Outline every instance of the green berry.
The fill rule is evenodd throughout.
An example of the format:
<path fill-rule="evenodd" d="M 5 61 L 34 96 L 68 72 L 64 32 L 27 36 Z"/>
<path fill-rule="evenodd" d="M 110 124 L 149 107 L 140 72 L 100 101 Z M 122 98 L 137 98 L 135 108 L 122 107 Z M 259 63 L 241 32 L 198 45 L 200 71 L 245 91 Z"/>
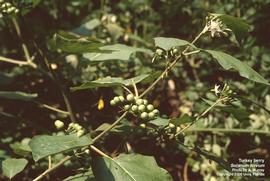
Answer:
<path fill-rule="evenodd" d="M 145 105 L 139 105 L 138 108 L 138 110 L 142 112 L 145 111 Z"/>
<path fill-rule="evenodd" d="M 125 105 L 124 107 L 124 111 L 125 109 L 126 111 L 130 109 L 130 105 Z"/>
<path fill-rule="evenodd" d="M 143 123 L 139 125 L 141 126 L 139 127 L 145 128 L 147 126 Z"/>
<path fill-rule="evenodd" d="M 126 97 L 127 101 L 131 101 L 129 102 L 134 101 L 134 95 L 132 94 L 128 94 Z"/>
<path fill-rule="evenodd" d="M 143 119 L 147 119 L 148 115 L 147 112 L 142 112 L 144 113 L 141 113 L 140 117 Z"/>
<path fill-rule="evenodd" d="M 80 137 L 86 132 L 84 130 L 78 130 L 76 134 L 78 136 L 76 137 Z"/>
<path fill-rule="evenodd" d="M 116 104 L 115 100 L 111 100 L 110 103 L 111 106 L 115 106 Z"/>
<path fill-rule="evenodd" d="M 124 100 L 125 100 L 123 96 L 119 96 L 118 99 L 119 97 L 120 102 L 124 102 Z"/>
<path fill-rule="evenodd" d="M 171 123 L 169 123 L 169 128 L 175 128 L 175 125 Z"/>
<path fill-rule="evenodd" d="M 177 48 L 173 48 L 172 52 L 175 54 L 178 53 L 178 49 Z"/>
<path fill-rule="evenodd" d="M 137 105 L 139 105 L 143 104 L 143 100 L 141 99 L 137 99 L 136 102 Z"/>
<path fill-rule="evenodd" d="M 133 105 L 131 108 L 131 109 L 133 112 L 137 112 L 138 110 L 138 106 L 137 105 Z"/>
<path fill-rule="evenodd" d="M 180 132 L 181 128 L 180 127 L 176 127 L 176 133 Z"/>
<path fill-rule="evenodd" d="M 120 101 L 120 98 L 116 96 L 117 97 L 113 97 L 115 98 L 113 99 L 117 105 Z"/>
<path fill-rule="evenodd" d="M 159 114 L 159 110 L 158 109 L 154 109 L 153 112 L 156 114 L 154 115 L 158 115 Z"/>
<path fill-rule="evenodd" d="M 148 104 L 150 105 L 147 105 L 147 110 L 149 111 L 153 111 L 154 110 L 154 106 L 152 104 Z"/>
<path fill-rule="evenodd" d="M 161 49 L 156 49 L 156 54 L 160 56 L 163 54 L 163 50 Z"/>
<path fill-rule="evenodd" d="M 143 104 L 146 105 L 148 104 L 148 101 L 145 99 L 143 99 Z"/>
<path fill-rule="evenodd" d="M 64 123 L 62 121 L 58 120 L 57 119 L 54 123 L 55 127 L 58 129 L 60 129 L 64 127 Z"/>
<path fill-rule="evenodd" d="M 151 119 L 155 118 L 155 113 L 154 112 L 150 112 L 149 114 L 148 112 L 148 117 Z"/>

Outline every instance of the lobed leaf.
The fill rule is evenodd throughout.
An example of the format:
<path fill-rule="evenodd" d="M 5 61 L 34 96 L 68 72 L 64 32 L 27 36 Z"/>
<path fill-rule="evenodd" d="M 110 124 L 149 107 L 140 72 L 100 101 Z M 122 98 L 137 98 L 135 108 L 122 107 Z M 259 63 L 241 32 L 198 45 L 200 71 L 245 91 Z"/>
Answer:
<path fill-rule="evenodd" d="M 230 55 L 220 51 L 208 50 L 204 50 L 208 53 L 212 55 L 225 70 L 228 70 L 232 68 L 238 71 L 241 76 L 253 81 L 267 85 L 270 85 L 266 79 L 265 79 L 258 73 L 245 63 L 235 58 Z"/>

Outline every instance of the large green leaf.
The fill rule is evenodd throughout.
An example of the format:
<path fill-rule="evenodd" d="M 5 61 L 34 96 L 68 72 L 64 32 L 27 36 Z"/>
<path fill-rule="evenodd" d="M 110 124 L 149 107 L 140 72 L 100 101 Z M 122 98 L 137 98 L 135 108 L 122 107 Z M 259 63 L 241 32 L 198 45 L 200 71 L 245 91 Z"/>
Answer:
<path fill-rule="evenodd" d="M 155 38 L 154 39 L 156 48 L 157 47 L 159 47 L 167 51 L 174 47 L 176 47 L 188 45 L 191 44 L 188 41 L 175 38 L 158 37 L 157 37 Z"/>
<path fill-rule="evenodd" d="M 71 90 L 77 90 L 88 89 L 102 87 L 111 87 L 120 86 L 124 85 L 127 86 L 131 85 L 136 84 L 144 80 L 150 76 L 153 76 L 149 74 L 145 74 L 143 75 L 142 75 L 127 79 L 125 79 L 118 77 L 108 77 L 100 79 L 85 83 L 81 85 L 76 87 L 72 87 Z"/>
<path fill-rule="evenodd" d="M 81 54 L 79 53 L 94 52 L 111 52 L 98 49 L 103 46 L 105 45 L 95 39 L 87 38 L 89 37 L 75 36 L 75 35 L 64 32 L 58 32 L 60 33 L 54 35 L 53 39 L 50 40 L 48 44 L 50 49 L 55 50 L 57 50 L 69 53 L 76 53 Z"/>
<path fill-rule="evenodd" d="M 70 176 L 67 178 L 62 181 L 96 181 L 96 180 L 92 172 L 92 170 L 84 172 L 71 176 Z"/>
<path fill-rule="evenodd" d="M 33 137 L 29 144 L 30 147 L 32 151 L 33 159 L 36 161 L 40 160 L 40 159 L 48 156 L 51 155 L 59 153 L 78 148 L 91 144 L 92 142 L 90 135 L 88 134 L 84 136 L 80 137 L 78 137 L 74 134 L 71 135 L 57 136 L 41 135 Z"/>
<path fill-rule="evenodd" d="M 150 156 L 146 156 L 138 154 L 122 154 L 114 159 L 107 157 L 94 157 L 93 159 L 92 166 L 93 172 L 97 180 L 102 181 L 158 181 L 171 181 L 173 180 L 169 173 L 164 169 L 159 167 L 156 162 L 154 158 Z"/>
<path fill-rule="evenodd" d="M 90 60 L 91 61 L 98 61 L 115 60 L 129 60 L 130 57 L 132 53 L 139 52 L 150 54 L 154 53 L 151 50 L 143 48 L 132 47 L 121 44 L 116 44 L 114 45 L 110 45 L 101 47 L 100 50 L 108 51 L 112 53 L 86 53 L 82 56 L 85 58 Z"/>
<path fill-rule="evenodd" d="M 212 14 L 222 20 L 223 23 L 226 24 L 227 27 L 233 31 L 236 36 L 236 37 L 238 40 L 244 36 L 250 29 L 250 27 L 247 23 L 247 22 L 240 18 L 235 17 L 223 14 Z"/>
<path fill-rule="evenodd" d="M 225 70 L 228 70 L 232 68 L 238 71 L 241 76 L 253 81 L 264 84 L 269 85 L 270 85 L 266 79 L 265 79 L 258 73 L 245 63 L 235 58 L 230 55 L 220 51 L 208 50 L 204 50 L 208 53 L 212 55 Z"/>
<path fill-rule="evenodd" d="M 30 101 L 36 98 L 37 96 L 37 94 L 31 94 L 23 92 L 17 91 L 0 91 L 0 98 L 10 99 L 17 100 L 26 101 Z"/>
<path fill-rule="evenodd" d="M 170 122 L 176 126 L 180 126 L 182 124 L 186 123 L 190 123 L 194 120 L 187 114 L 183 114 L 181 117 L 177 118 L 173 118 Z"/>
<path fill-rule="evenodd" d="M 28 162 L 26 159 L 21 159 L 10 158 L 6 159 L 7 160 L 2 161 L 1 166 L 3 175 L 4 175 L 10 179 L 13 178 L 13 177 L 24 169 Z"/>

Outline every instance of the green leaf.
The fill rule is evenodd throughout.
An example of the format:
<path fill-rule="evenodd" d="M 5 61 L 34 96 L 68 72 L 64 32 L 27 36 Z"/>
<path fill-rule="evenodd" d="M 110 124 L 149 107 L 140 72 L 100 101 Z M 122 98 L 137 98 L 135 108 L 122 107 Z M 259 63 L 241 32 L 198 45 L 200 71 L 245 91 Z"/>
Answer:
<path fill-rule="evenodd" d="M 57 50 L 69 53 L 77 53 L 79 54 L 89 52 L 107 52 L 109 51 L 100 50 L 99 48 L 103 46 L 104 46 L 104 44 L 92 38 L 92 39 L 88 37 L 76 36 L 75 35 L 64 32 L 58 32 L 60 33 L 54 35 L 53 39 L 50 40 L 48 44 L 50 49 L 55 51 Z"/>
<path fill-rule="evenodd" d="M 146 74 L 127 79 L 125 79 L 117 77 L 108 77 L 100 79 L 85 83 L 81 85 L 76 87 L 72 87 L 71 90 L 77 90 L 88 89 L 102 87 L 108 87 L 123 86 L 121 85 L 128 86 L 134 84 L 132 83 L 136 84 L 142 81 L 152 75 Z"/>
<path fill-rule="evenodd" d="M 241 76 L 253 81 L 267 85 L 270 85 L 266 79 L 265 79 L 259 74 L 245 63 L 235 58 L 230 55 L 220 51 L 208 50 L 204 50 L 208 53 L 212 55 L 225 70 L 228 70 L 232 68 L 238 71 Z"/>
<path fill-rule="evenodd" d="M 79 27 L 73 30 L 72 32 L 82 35 L 86 35 L 86 36 L 90 34 L 92 32 L 90 31 L 96 28 L 101 24 L 100 20 L 97 19 L 93 19 L 83 24 Z"/>
<path fill-rule="evenodd" d="M 157 117 L 157 118 L 148 122 L 149 123 L 153 124 L 157 126 L 162 126 L 163 127 L 169 124 L 170 119 L 163 118 L 159 117 Z"/>
<path fill-rule="evenodd" d="M 159 47 L 167 51 L 174 47 L 184 46 L 187 45 L 191 45 L 188 41 L 175 38 L 158 37 L 157 37 L 155 38 L 154 39 L 156 48 L 157 47 Z"/>
<path fill-rule="evenodd" d="M 71 176 L 63 180 L 64 181 L 96 181 L 96 180 L 92 172 L 92 170 L 91 170 L 89 171 L 88 171 L 74 175 L 75 176 Z"/>
<path fill-rule="evenodd" d="M 71 135 L 57 136 L 41 135 L 33 137 L 29 144 L 30 147 L 32 151 L 33 159 L 36 161 L 48 156 L 51 155 L 67 151 L 79 148 L 91 144 L 92 142 L 90 135 L 88 134 L 81 137 L 78 137 L 74 134 Z"/>
<path fill-rule="evenodd" d="M 183 114 L 181 117 L 177 118 L 173 118 L 170 122 L 176 126 L 180 126 L 182 124 L 186 123 L 190 123 L 194 120 L 187 114 Z"/>
<path fill-rule="evenodd" d="M 139 52 L 146 53 L 151 55 L 153 53 L 151 50 L 143 48 L 132 47 L 121 44 L 114 44 L 116 45 L 111 45 L 100 47 L 100 50 L 111 52 L 112 53 L 87 53 L 83 54 L 83 57 L 90 60 L 91 61 L 98 61 L 115 60 L 129 60 L 130 57 L 132 53 Z"/>
<path fill-rule="evenodd" d="M 13 177 L 24 169 L 28 162 L 26 159 L 18 159 L 11 158 L 7 159 L 3 161 L 2 160 L 1 166 L 3 175 L 4 175 L 10 179 L 13 178 Z"/>
<path fill-rule="evenodd" d="M 30 149 L 29 143 L 31 139 L 29 138 L 25 138 L 20 142 L 16 142 L 12 144 L 10 144 L 11 149 L 12 147 L 13 152 L 21 156 L 26 156 L 30 154 L 31 152 L 31 147 Z"/>
<path fill-rule="evenodd" d="M 246 21 L 240 18 L 235 17 L 223 14 L 211 14 L 217 17 L 222 20 L 223 23 L 226 24 L 227 27 L 233 31 L 235 35 L 238 40 L 242 38 L 244 34 L 245 35 L 250 29 L 250 26 L 248 25 Z"/>
<path fill-rule="evenodd" d="M 17 91 L 0 91 L 0 98 L 10 99 L 17 100 L 26 101 L 30 101 L 36 98 L 37 96 L 37 94 L 31 94 L 23 92 Z"/>
<path fill-rule="evenodd" d="M 164 169 L 159 167 L 156 162 L 154 158 L 150 156 L 146 156 L 138 154 L 122 154 L 114 159 L 107 157 L 94 157 L 93 159 L 92 166 L 93 172 L 97 180 L 102 181 L 123 181 L 121 180 L 128 181 L 171 181 L 173 180 L 169 173 Z"/>

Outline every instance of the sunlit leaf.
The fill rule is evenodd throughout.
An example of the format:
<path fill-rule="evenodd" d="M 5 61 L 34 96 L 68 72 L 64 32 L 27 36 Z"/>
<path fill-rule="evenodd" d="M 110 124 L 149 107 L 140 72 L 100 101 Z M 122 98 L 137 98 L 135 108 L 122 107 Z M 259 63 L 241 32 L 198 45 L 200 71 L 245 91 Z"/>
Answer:
<path fill-rule="evenodd" d="M 134 181 L 171 181 L 173 180 L 169 173 L 164 169 L 159 167 L 153 157 L 136 154 L 122 154 L 114 159 L 107 157 L 94 157 L 92 165 L 93 172 L 97 180 L 102 181 L 113 181 L 117 180 Z"/>
<path fill-rule="evenodd" d="M 253 81 L 267 85 L 270 85 L 266 79 L 265 79 L 258 73 L 245 63 L 235 58 L 230 55 L 220 51 L 208 50 L 204 50 L 208 53 L 212 55 L 225 70 L 228 70 L 232 68 L 239 72 L 239 73 L 241 76 Z"/>
<path fill-rule="evenodd" d="M 33 158 L 36 162 L 37 161 L 41 159 L 50 155 L 67 151 L 85 146 L 91 144 L 92 142 L 90 135 L 88 134 L 81 137 L 78 137 L 74 134 L 71 135 L 57 136 L 41 135 L 33 137 L 29 144 L 30 147 L 32 151 Z"/>
<path fill-rule="evenodd" d="M 159 47 L 167 51 L 174 47 L 178 47 L 187 45 L 191 45 L 190 44 L 188 41 L 180 39 L 174 38 L 159 37 L 155 37 L 157 38 L 154 38 L 156 48 L 157 47 Z"/>
<path fill-rule="evenodd" d="M 21 159 L 9 158 L 1 162 L 1 166 L 3 175 L 4 175 L 10 179 L 14 177 L 15 175 L 19 173 L 24 169 L 28 162 L 26 159 Z"/>

